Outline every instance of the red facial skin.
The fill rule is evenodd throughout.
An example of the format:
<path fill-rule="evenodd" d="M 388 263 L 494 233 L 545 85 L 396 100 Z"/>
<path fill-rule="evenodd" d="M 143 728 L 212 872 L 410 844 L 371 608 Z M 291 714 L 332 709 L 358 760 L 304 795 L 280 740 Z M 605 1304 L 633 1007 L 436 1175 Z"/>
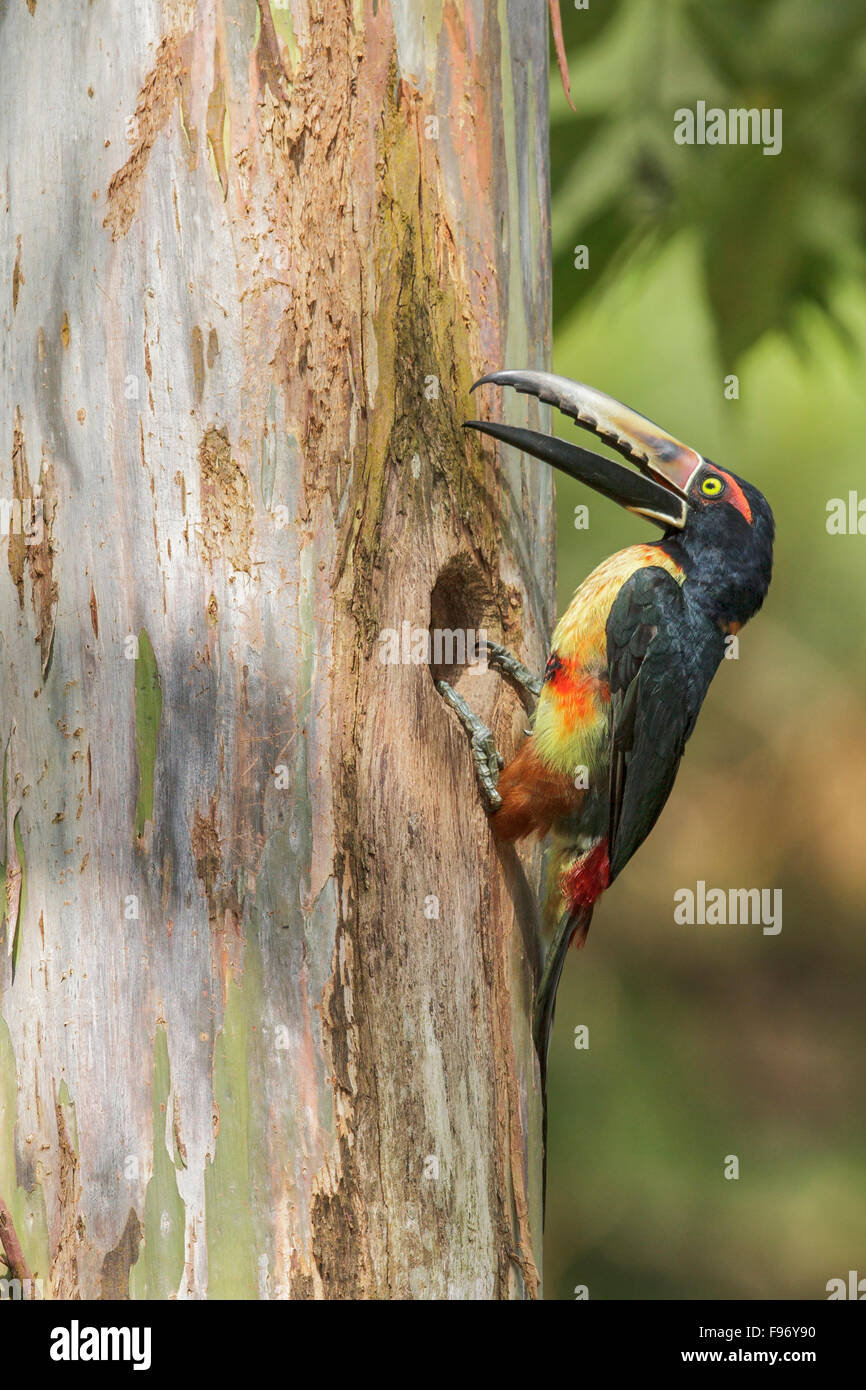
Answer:
<path fill-rule="evenodd" d="M 736 508 L 750 525 L 752 524 L 752 512 L 744 493 L 737 482 L 727 472 L 711 464 L 711 471 L 724 480 L 727 486 L 727 492 L 719 500 L 723 500 Z"/>

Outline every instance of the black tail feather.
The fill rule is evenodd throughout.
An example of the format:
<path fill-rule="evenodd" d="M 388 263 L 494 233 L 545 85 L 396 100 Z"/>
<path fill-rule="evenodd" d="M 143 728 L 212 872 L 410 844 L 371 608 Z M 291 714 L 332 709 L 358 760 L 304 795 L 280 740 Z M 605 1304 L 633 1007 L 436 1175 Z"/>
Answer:
<path fill-rule="evenodd" d="M 548 1053 L 554 1018 L 557 991 L 568 949 L 575 935 L 579 932 L 584 940 L 589 929 L 593 912 L 592 905 L 562 915 L 548 950 L 542 975 L 536 995 L 533 1031 L 535 1046 L 539 1062 L 543 1111 L 543 1207 L 546 1213 L 547 1150 L 547 1069 Z"/>

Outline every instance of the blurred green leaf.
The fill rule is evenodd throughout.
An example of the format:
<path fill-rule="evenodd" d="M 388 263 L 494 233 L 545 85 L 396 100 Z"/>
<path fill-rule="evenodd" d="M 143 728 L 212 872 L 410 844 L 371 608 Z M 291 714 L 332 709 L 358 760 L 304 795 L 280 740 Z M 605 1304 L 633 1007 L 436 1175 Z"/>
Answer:
<path fill-rule="evenodd" d="M 802 0 L 651 0 L 614 0 L 610 5 L 563 11 L 576 115 L 553 89 L 551 141 L 556 323 L 563 321 L 577 305 L 606 286 L 628 258 L 654 250 L 684 230 L 695 231 L 722 361 L 729 365 L 768 331 L 778 330 L 802 342 L 801 312 L 816 309 L 842 334 L 845 327 L 833 310 L 835 287 L 864 268 L 866 233 L 866 165 L 861 154 L 866 117 L 866 2 L 843 0 L 831 8 Z M 674 141 L 674 112 L 700 100 L 709 106 L 781 109 L 783 141 L 779 155 L 765 156 L 760 146 L 678 146 Z M 574 268 L 574 247 L 589 247 L 589 269 Z"/>

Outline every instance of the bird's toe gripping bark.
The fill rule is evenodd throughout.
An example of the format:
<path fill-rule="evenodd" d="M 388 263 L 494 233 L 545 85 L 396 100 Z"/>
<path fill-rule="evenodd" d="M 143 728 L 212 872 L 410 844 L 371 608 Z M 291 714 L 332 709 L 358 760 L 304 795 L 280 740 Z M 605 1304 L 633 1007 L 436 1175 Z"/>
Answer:
<path fill-rule="evenodd" d="M 455 712 L 470 736 L 471 750 L 480 794 L 487 813 L 492 814 L 502 805 L 502 799 L 496 788 L 499 773 L 504 765 L 503 760 L 496 746 L 492 732 L 472 710 L 463 698 L 446 681 L 438 680 L 436 684 L 438 691 Z"/>
<path fill-rule="evenodd" d="M 488 665 L 498 670 L 522 692 L 529 696 L 533 701 L 537 701 L 540 695 L 543 682 L 542 677 L 535 676 L 513 654 L 503 647 L 488 640 L 484 644 Z"/>

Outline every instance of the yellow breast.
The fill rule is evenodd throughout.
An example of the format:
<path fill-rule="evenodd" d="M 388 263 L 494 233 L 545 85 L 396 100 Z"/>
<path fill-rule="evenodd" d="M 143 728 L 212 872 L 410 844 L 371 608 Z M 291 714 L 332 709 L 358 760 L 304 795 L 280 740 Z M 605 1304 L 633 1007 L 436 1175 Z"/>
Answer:
<path fill-rule="evenodd" d="M 679 565 L 655 544 L 638 544 L 618 552 L 601 563 L 580 585 L 554 631 L 548 670 L 535 715 L 534 737 L 539 757 L 552 768 L 576 779 L 587 777 L 586 786 L 606 770 L 608 759 L 608 722 L 609 690 L 607 676 L 606 626 L 611 607 L 623 583 L 638 569 L 652 565 L 666 569 L 680 584 L 685 577 Z"/>

